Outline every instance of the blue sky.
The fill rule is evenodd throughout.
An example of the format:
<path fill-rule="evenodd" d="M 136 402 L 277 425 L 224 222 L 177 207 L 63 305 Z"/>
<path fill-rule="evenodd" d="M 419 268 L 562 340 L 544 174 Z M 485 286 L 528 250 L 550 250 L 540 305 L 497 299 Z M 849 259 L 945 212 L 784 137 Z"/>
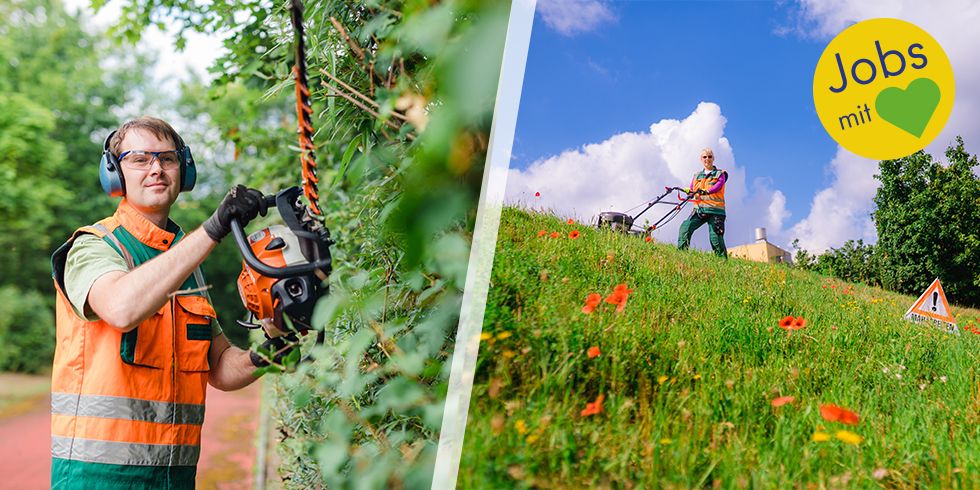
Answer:
<path fill-rule="evenodd" d="M 897 17 L 914 23 L 932 33 L 948 53 L 957 76 L 957 97 L 947 130 L 926 150 L 938 154 L 956 133 L 965 136 L 970 150 L 980 135 L 971 106 L 980 110 L 975 54 L 980 11 L 964 0 L 931 5 L 911 0 L 884 3 L 807 0 L 796 2 L 735 1 L 688 2 L 662 1 L 538 0 L 528 55 L 507 190 L 509 201 L 536 204 L 585 221 L 600 210 L 626 208 L 660 193 L 662 186 L 686 184 L 695 169 L 700 146 L 730 146 L 730 151 L 716 151 L 718 167 L 734 171 L 735 197 L 729 211 L 730 246 L 750 241 L 754 226 L 769 227 L 771 241 L 787 248 L 795 237 L 813 252 L 840 245 L 847 239 L 876 240 L 870 216 L 877 182 L 872 178 L 878 165 L 840 148 L 821 127 L 812 103 L 812 76 L 817 60 L 832 37 L 852 23 L 875 17 Z M 619 171 L 636 176 L 632 181 L 623 180 L 613 189 L 580 188 L 574 179 L 597 181 Z M 684 121 L 679 130 L 673 122 L 654 131 L 650 126 L 666 120 Z M 670 229 L 656 239 L 671 242 Z M 542 199 L 527 198 L 541 189 Z M 682 147 L 684 158 L 670 152 Z M 703 101 L 717 106 L 698 108 Z"/>
<path fill-rule="evenodd" d="M 826 134 L 814 112 L 811 93 L 813 68 L 823 49 L 823 43 L 793 35 L 778 36 L 773 32 L 786 22 L 786 8 L 767 2 L 661 2 L 631 1 L 610 5 L 618 20 L 595 31 L 569 38 L 547 27 L 539 14 L 534 21 L 511 165 L 522 169 L 533 161 L 590 142 L 597 142 L 622 131 L 644 131 L 653 123 L 665 118 L 683 118 L 702 100 L 719 104 L 728 122 L 724 132 L 733 145 L 738 162 L 747 169 L 749 177 L 769 177 L 786 195 L 787 209 L 795 215 L 804 214 L 817 187 L 828 182 L 823 167 L 835 155 L 836 143 Z"/>

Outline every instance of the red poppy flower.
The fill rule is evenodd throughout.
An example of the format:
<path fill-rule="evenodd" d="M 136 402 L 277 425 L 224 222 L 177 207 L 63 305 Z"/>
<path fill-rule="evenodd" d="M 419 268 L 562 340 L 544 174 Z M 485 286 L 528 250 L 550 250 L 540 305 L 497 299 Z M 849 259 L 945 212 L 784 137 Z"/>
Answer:
<path fill-rule="evenodd" d="M 552 232 L 550 235 L 551 238 L 556 238 L 560 237 L 560 233 L 556 231 L 557 232 Z"/>
<path fill-rule="evenodd" d="M 535 197 L 540 197 L 541 193 L 540 195 L 540 192 L 535 192 Z"/>
<path fill-rule="evenodd" d="M 580 236 L 580 232 L 577 230 L 573 230 L 573 231 L 569 233 L 569 238 L 572 239 L 576 239 Z"/>
<path fill-rule="evenodd" d="M 645 242 L 650 242 L 652 241 L 652 237 L 648 236 L 645 238 Z"/>
<path fill-rule="evenodd" d="M 571 218 L 570 217 L 567 221 L 567 224 L 572 225 L 570 224 L 574 224 L 574 220 Z"/>
<path fill-rule="evenodd" d="M 625 307 L 629 295 L 633 290 L 629 289 L 625 283 L 623 283 L 616 286 L 612 294 L 605 298 L 606 303 L 618 305 L 616 311 L 621 312 Z"/>
<path fill-rule="evenodd" d="M 787 316 L 778 322 L 778 326 L 783 329 L 790 331 L 795 330 L 799 330 L 805 328 L 807 321 L 801 316 L 799 317 Z"/>
<path fill-rule="evenodd" d="M 602 296 L 597 293 L 590 293 L 587 298 L 585 305 L 582 309 L 582 313 L 590 314 L 599 305 L 602 300 Z"/>
<path fill-rule="evenodd" d="M 546 235 L 547 233 L 547 231 L 545 230 L 540 230 L 537 235 L 538 237 L 542 237 Z"/>
<path fill-rule="evenodd" d="M 856 413 L 834 404 L 825 404 L 820 406 L 820 413 L 823 418 L 828 421 L 838 421 L 847 425 L 856 425 L 859 421 L 859 417 Z"/>
<path fill-rule="evenodd" d="M 604 400 L 604 394 L 599 394 L 594 402 L 588 403 L 586 404 L 586 408 L 581 411 L 580 415 L 584 417 L 587 416 L 596 415 L 602 412 L 602 404 Z"/>
<path fill-rule="evenodd" d="M 791 396 L 782 396 L 771 400 L 772 407 L 779 407 L 791 403 L 795 401 L 795 397 Z"/>
<path fill-rule="evenodd" d="M 601 352 L 598 346 L 591 346 L 588 350 L 587 352 L 588 358 L 592 359 L 599 356 Z"/>

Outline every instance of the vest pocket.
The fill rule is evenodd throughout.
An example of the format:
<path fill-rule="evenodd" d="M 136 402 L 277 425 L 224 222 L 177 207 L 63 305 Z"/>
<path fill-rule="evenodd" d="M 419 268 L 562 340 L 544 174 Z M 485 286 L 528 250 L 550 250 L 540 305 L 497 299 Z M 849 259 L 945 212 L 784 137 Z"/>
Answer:
<path fill-rule="evenodd" d="M 120 354 L 122 361 L 128 364 L 163 369 L 168 349 L 161 348 L 162 345 L 166 345 L 165 339 L 162 338 L 162 328 L 161 323 L 165 315 L 165 310 L 169 307 L 169 303 L 152 316 L 142 322 L 138 327 L 121 335 Z"/>
<path fill-rule="evenodd" d="M 209 371 L 208 353 L 211 343 L 211 323 L 216 316 L 215 311 L 206 298 L 202 296 L 176 296 L 177 305 L 176 312 L 178 317 L 177 322 L 176 338 L 178 368 L 182 371 Z"/>

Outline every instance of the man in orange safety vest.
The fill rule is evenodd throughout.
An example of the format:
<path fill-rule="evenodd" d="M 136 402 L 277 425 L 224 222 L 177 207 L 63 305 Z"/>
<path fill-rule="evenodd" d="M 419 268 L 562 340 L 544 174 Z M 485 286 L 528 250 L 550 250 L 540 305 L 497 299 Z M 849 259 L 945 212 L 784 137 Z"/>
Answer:
<path fill-rule="evenodd" d="M 691 238 L 694 232 L 705 223 L 709 223 L 709 239 L 714 253 L 721 257 L 727 258 L 727 251 L 724 240 L 724 235 L 726 215 L 725 208 L 725 186 L 727 179 L 727 173 L 714 166 L 714 155 L 712 149 L 704 148 L 701 153 L 700 158 L 704 169 L 695 174 L 690 185 L 685 191 L 694 195 L 695 208 L 690 216 L 680 225 L 678 241 L 678 248 L 683 250 L 689 247 Z"/>
<path fill-rule="evenodd" d="M 171 125 L 159 119 L 144 116 L 125 123 L 105 139 L 99 177 L 107 194 L 123 197 L 114 214 L 90 226 L 80 228 L 51 256 L 56 290 L 57 343 L 52 376 L 52 488 L 194 488 L 207 384 L 226 391 L 242 388 L 255 381 L 254 370 L 265 362 L 253 353 L 230 345 L 217 322 L 199 265 L 229 231 L 232 218 L 244 225 L 266 209 L 260 191 L 236 185 L 202 226 L 186 235 L 168 216 L 180 192 L 193 188 L 197 170 L 189 149 Z"/>

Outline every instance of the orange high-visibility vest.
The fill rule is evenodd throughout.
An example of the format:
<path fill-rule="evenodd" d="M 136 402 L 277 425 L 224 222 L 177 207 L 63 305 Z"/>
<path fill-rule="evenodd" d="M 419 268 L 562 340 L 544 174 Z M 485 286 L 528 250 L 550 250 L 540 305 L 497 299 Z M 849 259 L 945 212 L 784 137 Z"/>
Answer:
<path fill-rule="evenodd" d="M 102 238 L 124 257 L 131 269 L 169 249 L 184 233 L 171 221 L 165 231 L 154 225 L 123 200 L 113 216 L 76 231 L 52 256 L 56 294 L 57 341 L 52 376 L 52 488 L 194 488 L 209 369 L 207 356 L 211 341 L 211 321 L 216 313 L 203 292 L 179 293 L 136 328 L 126 334 L 102 321 L 89 322 L 76 314 L 64 291 L 64 266 L 70 246 L 80 234 L 90 233 Z M 199 269 L 181 285 L 181 291 L 205 285 Z"/>
<path fill-rule="evenodd" d="M 717 192 L 700 196 L 695 200 L 697 208 L 703 211 L 724 213 L 725 207 L 725 184 L 721 189 Z M 692 192 L 702 189 L 706 191 L 713 187 L 721 177 L 724 172 L 716 167 L 715 169 L 709 172 L 703 170 L 694 177 L 691 187 Z"/>

